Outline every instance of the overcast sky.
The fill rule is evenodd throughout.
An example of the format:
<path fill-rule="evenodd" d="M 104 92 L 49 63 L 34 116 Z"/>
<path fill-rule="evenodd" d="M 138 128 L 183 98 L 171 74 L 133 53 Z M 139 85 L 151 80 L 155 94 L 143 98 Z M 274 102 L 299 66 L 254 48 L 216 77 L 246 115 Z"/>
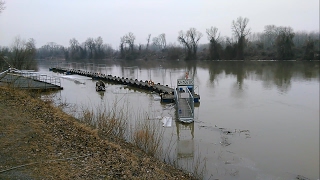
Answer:
<path fill-rule="evenodd" d="M 6 8 L 0 15 L 0 46 L 10 46 L 17 35 L 24 39 L 34 38 L 36 41 L 36 46 L 39 47 L 49 42 L 53 42 L 65 46 L 69 46 L 69 39 L 76 38 L 81 44 L 89 37 L 95 38 L 99 36 L 103 37 L 104 43 L 111 44 L 113 48 L 117 49 L 120 42 L 120 38 L 131 31 L 136 37 L 135 44 L 146 44 L 146 39 L 149 33 L 153 37 L 165 32 L 167 39 L 167 43 L 177 43 L 178 32 L 181 30 L 185 31 L 192 27 L 203 33 L 201 43 L 207 43 L 206 29 L 212 26 L 217 27 L 222 36 L 231 36 L 231 23 L 240 16 L 249 18 L 249 26 L 253 32 L 262 32 L 265 25 L 273 24 L 277 26 L 290 26 L 296 31 L 319 31 L 319 0 L 4 0 L 6 3 Z"/>

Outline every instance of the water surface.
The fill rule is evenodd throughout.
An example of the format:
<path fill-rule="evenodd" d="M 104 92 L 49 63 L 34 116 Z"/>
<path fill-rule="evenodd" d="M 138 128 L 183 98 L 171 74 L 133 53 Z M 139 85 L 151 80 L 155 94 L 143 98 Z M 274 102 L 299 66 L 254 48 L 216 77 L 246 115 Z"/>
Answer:
<path fill-rule="evenodd" d="M 59 66 L 82 69 L 141 80 L 152 80 L 172 87 L 176 86 L 176 80 L 184 77 L 186 71 L 190 73 L 189 77 L 194 79 L 197 86 L 196 92 L 201 96 L 200 105 L 195 108 L 195 122 L 187 125 L 174 121 L 171 127 L 165 127 L 165 141 L 164 146 L 170 146 L 170 153 L 173 160 L 181 166 L 191 169 L 197 160 L 205 161 L 206 172 L 205 179 L 293 179 L 298 175 L 313 179 L 319 179 L 319 62 L 302 62 L 288 61 L 284 62 L 272 61 L 201 61 L 195 62 L 175 61 L 171 62 L 161 61 L 154 62 L 150 61 L 103 61 L 95 64 L 87 63 L 60 63 Z M 107 84 L 106 93 L 99 93 L 95 91 L 95 81 L 81 76 L 60 77 L 64 89 L 56 94 L 61 101 L 79 106 L 86 106 L 97 107 L 105 105 L 110 106 L 115 102 L 122 103 L 132 111 L 132 116 L 138 115 L 142 112 L 152 118 L 168 116 L 175 118 L 175 108 L 170 104 L 161 104 L 155 94 L 121 85 Z M 47 69 L 53 64 L 41 62 L 40 67 L 40 72 L 59 77 L 64 75 L 51 72 Z"/>

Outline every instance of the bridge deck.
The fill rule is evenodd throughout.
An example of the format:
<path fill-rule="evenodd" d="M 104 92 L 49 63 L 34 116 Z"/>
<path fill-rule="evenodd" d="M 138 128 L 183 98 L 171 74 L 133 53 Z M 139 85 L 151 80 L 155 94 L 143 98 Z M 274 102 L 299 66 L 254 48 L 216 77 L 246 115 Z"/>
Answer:
<path fill-rule="evenodd" d="M 194 108 L 192 104 L 190 104 L 189 99 L 189 95 L 190 94 L 186 93 L 177 92 L 177 99 L 178 103 L 177 104 L 178 114 L 179 120 L 186 123 L 190 123 L 193 122 L 194 118 L 193 109 Z"/>
<path fill-rule="evenodd" d="M 161 85 L 160 83 L 150 84 L 147 80 L 145 81 L 140 80 L 136 79 L 130 79 L 122 77 L 103 74 L 91 72 L 83 70 L 77 69 L 71 69 L 59 67 L 54 67 L 49 69 L 55 72 L 64 73 L 76 74 L 89 77 L 92 77 L 92 79 L 98 79 L 109 82 L 127 85 L 129 86 L 147 90 L 156 92 L 160 94 L 162 103 L 163 102 L 173 102 L 176 100 L 174 94 L 175 90 L 167 85 Z M 199 95 L 195 94 L 194 93 L 193 97 L 199 101 L 200 97 Z M 186 112 L 183 113 L 187 115 L 184 117 L 188 117 L 190 113 L 186 111 Z M 186 102 L 180 102 L 183 104 Z"/>
<path fill-rule="evenodd" d="M 187 100 L 188 99 L 179 99 L 179 108 L 178 106 L 180 118 L 192 118 L 192 111 L 190 106 Z"/>
<path fill-rule="evenodd" d="M 4 73 L 0 75 L 0 85 L 9 85 L 16 88 L 25 89 L 41 90 L 58 89 L 63 89 L 61 86 L 54 82 L 50 79 L 50 81 L 48 81 L 48 78 L 42 79 L 39 78 L 34 76 L 28 77 L 26 77 L 20 74 L 10 73 Z"/>
<path fill-rule="evenodd" d="M 144 81 L 136 79 L 131 79 L 109 75 L 104 74 L 96 73 L 91 72 L 82 70 L 71 69 L 55 67 L 56 68 L 51 68 L 52 71 L 63 72 L 61 73 L 69 72 L 72 74 L 76 74 L 84 76 L 91 77 L 94 79 L 98 79 L 111 82 L 129 85 L 135 87 L 146 89 L 160 93 L 171 94 L 173 94 L 174 89 L 167 86 L 169 85 L 161 85 L 160 83 L 152 84 L 151 84 L 146 81 Z"/>

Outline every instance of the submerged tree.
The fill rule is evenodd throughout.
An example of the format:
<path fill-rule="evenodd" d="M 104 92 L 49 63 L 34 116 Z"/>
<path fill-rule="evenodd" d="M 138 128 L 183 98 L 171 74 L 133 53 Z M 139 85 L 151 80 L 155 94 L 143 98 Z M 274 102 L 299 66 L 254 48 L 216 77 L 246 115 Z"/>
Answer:
<path fill-rule="evenodd" d="M 151 36 L 151 34 L 149 34 L 146 40 L 147 40 L 146 51 L 148 51 L 149 47 L 150 40 Z"/>
<path fill-rule="evenodd" d="M 37 64 L 35 60 L 36 53 L 35 40 L 33 39 L 32 38 L 27 41 L 24 40 L 19 37 L 16 37 L 10 51 L 9 56 L 9 62 L 12 67 L 19 69 L 35 69 Z"/>
<path fill-rule="evenodd" d="M 93 38 L 87 38 L 87 40 L 85 42 L 85 46 L 89 51 L 89 53 L 88 58 L 91 59 L 93 58 L 93 54 L 95 47 L 95 43 Z"/>
<path fill-rule="evenodd" d="M 269 49 L 273 48 L 275 44 L 275 40 L 277 36 L 277 27 L 274 25 L 266 25 L 264 28 L 264 47 L 268 49 L 269 47 Z"/>
<path fill-rule="evenodd" d="M 125 39 L 126 38 L 122 37 L 120 39 L 120 46 L 119 44 L 120 52 L 120 58 L 123 58 L 121 59 L 125 58 Z"/>
<path fill-rule="evenodd" d="M 294 45 L 293 40 L 294 35 L 295 35 L 292 28 L 290 27 L 278 27 L 277 30 L 276 45 L 277 54 L 277 58 L 281 60 L 288 60 L 293 59 L 294 55 L 293 48 Z"/>
<path fill-rule="evenodd" d="M 70 39 L 69 42 L 70 46 L 69 53 L 66 53 L 66 59 L 80 59 L 81 57 L 80 45 L 78 41 L 79 40 L 77 40 L 74 38 Z"/>
<path fill-rule="evenodd" d="M 185 33 L 182 31 L 179 32 L 178 40 L 180 44 L 182 44 L 185 48 L 187 54 L 185 59 L 188 60 L 196 60 L 197 58 L 197 53 L 198 45 L 199 41 L 203 35 L 201 35 L 203 34 L 195 29 L 197 28 L 191 28 Z"/>
<path fill-rule="evenodd" d="M 232 22 L 232 30 L 234 35 L 237 39 L 238 40 L 237 47 L 237 59 L 242 60 L 244 59 L 244 49 L 246 38 L 246 36 L 250 34 L 251 29 L 247 27 L 249 20 L 250 19 L 246 18 L 238 17 L 237 20 Z"/>
<path fill-rule="evenodd" d="M 179 46 L 177 46 L 174 44 L 169 44 L 167 48 L 167 59 L 170 60 L 179 60 L 182 53 L 183 53 L 183 49 Z"/>
<path fill-rule="evenodd" d="M 219 40 L 220 36 L 220 32 L 218 35 L 218 28 L 214 27 L 210 27 L 212 28 L 206 30 L 207 36 L 208 36 L 208 40 L 210 41 L 209 49 L 209 53 L 210 55 L 209 59 L 214 60 L 219 60 L 220 58 L 219 51 L 218 51 L 220 47 Z"/>
<path fill-rule="evenodd" d="M 226 37 L 225 40 L 225 48 L 223 52 L 223 59 L 230 60 L 235 59 L 237 56 L 236 51 L 237 53 L 237 44 L 233 39 L 233 38 Z"/>
<path fill-rule="evenodd" d="M 2 70 L 7 69 L 9 66 L 7 59 L 8 58 L 7 56 L 9 55 L 10 51 L 8 47 L 1 47 L 0 45 L 0 72 L 2 72 Z"/>
<path fill-rule="evenodd" d="M 104 54 L 103 45 L 103 40 L 101 36 L 100 36 L 95 39 L 94 40 L 94 58 L 96 59 L 100 59 L 104 58 L 105 52 Z"/>
<path fill-rule="evenodd" d="M 158 37 L 155 37 L 152 39 L 153 43 L 153 45 L 157 47 L 162 51 L 166 49 L 166 45 L 167 46 L 165 33 L 160 34 Z"/>
<path fill-rule="evenodd" d="M 308 39 L 310 40 L 306 41 L 306 45 L 304 55 L 304 60 L 313 60 L 314 58 L 315 50 L 314 45 L 314 41 L 312 39 Z"/>
<path fill-rule="evenodd" d="M 120 58 L 129 59 L 135 59 L 137 55 L 137 54 L 134 50 L 134 42 L 136 37 L 135 36 L 132 32 L 129 32 L 129 33 L 120 38 Z"/>
<path fill-rule="evenodd" d="M 129 51 L 132 52 L 134 51 L 134 42 L 136 37 L 135 36 L 132 32 L 130 32 L 123 38 L 125 38 L 125 42 L 127 43 L 129 47 Z"/>
<path fill-rule="evenodd" d="M 38 59 L 42 59 L 49 58 L 49 59 L 58 58 L 62 59 L 64 57 L 65 49 L 62 45 L 58 45 L 57 43 L 53 42 L 49 42 L 45 45 L 44 45 L 37 50 L 37 57 Z"/>

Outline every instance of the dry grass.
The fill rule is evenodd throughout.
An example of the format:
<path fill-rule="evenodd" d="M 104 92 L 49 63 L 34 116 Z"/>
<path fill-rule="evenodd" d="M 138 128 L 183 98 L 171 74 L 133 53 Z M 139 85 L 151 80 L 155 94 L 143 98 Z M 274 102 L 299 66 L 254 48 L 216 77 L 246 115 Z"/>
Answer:
<path fill-rule="evenodd" d="M 66 114 L 57 108 L 36 98 L 31 97 L 28 93 L 0 87 L 0 152 L 0 179 L 194 179 L 193 177 L 157 160 L 131 145 L 122 141 L 115 143 L 100 138 L 98 131 L 89 126 L 84 125 L 71 116 Z"/>
<path fill-rule="evenodd" d="M 162 127 L 158 121 L 143 120 L 141 121 L 136 121 L 134 130 L 132 132 L 132 138 L 133 136 L 132 142 L 133 144 L 141 149 L 148 154 L 156 157 L 160 157 L 162 153 L 162 143 L 164 130 L 160 128 Z"/>
<path fill-rule="evenodd" d="M 207 158 L 202 155 L 200 150 L 198 148 L 197 153 L 190 157 L 180 158 L 182 157 L 174 157 L 177 150 L 173 147 L 177 147 L 178 141 L 179 140 L 174 140 L 174 134 L 172 131 L 170 138 L 170 139 L 167 143 L 166 147 L 163 151 L 163 153 L 161 159 L 164 159 L 164 163 L 165 162 L 172 165 L 176 168 L 178 169 L 182 169 L 188 172 L 192 173 L 193 176 L 197 179 L 204 179 L 205 176 L 206 178 L 207 168 Z"/>
<path fill-rule="evenodd" d="M 205 176 L 206 171 L 207 173 L 207 165 L 206 167 L 207 158 L 202 158 L 202 156 L 200 152 L 201 151 L 197 151 L 199 152 L 197 156 L 196 155 L 196 159 L 193 159 L 191 167 L 192 167 L 193 176 L 197 178 L 198 179 L 203 179 Z"/>
<path fill-rule="evenodd" d="M 170 141 L 168 145 L 163 146 L 163 141 L 164 129 L 163 129 L 160 121 L 154 121 L 150 120 L 149 115 L 141 113 L 134 118 L 130 115 L 130 120 L 135 119 L 133 122 L 128 119 L 129 115 L 128 111 L 128 107 L 118 107 L 116 101 L 109 107 L 104 105 L 89 109 L 88 106 L 83 106 L 77 115 L 80 122 L 85 124 L 80 124 L 78 125 L 84 128 L 89 128 L 92 132 L 96 132 L 96 136 L 117 143 L 121 141 L 124 142 L 128 142 L 142 150 L 148 155 L 161 159 L 179 169 L 184 169 L 190 172 L 198 179 L 203 179 L 206 169 L 206 158 L 199 158 L 202 156 L 198 154 L 197 158 L 191 162 L 187 161 L 187 164 L 179 164 L 170 154 L 175 151 L 174 146 L 177 142 L 174 142 L 173 133 Z M 32 92 L 26 91 L 22 94 L 26 96 L 30 96 L 34 98 L 43 97 L 39 92 L 34 91 Z M 47 105 L 53 104 L 52 96 L 49 94 L 45 96 L 44 101 Z M 65 101 L 63 106 L 58 106 L 61 110 L 67 105 Z M 18 90 L 15 90 L 16 93 L 22 93 Z M 66 114 L 62 115 L 66 117 Z M 164 150 L 163 147 L 167 147 Z"/>
<path fill-rule="evenodd" d="M 99 137 L 103 137 L 115 142 L 119 141 L 124 141 L 128 142 L 142 150 L 149 155 L 161 159 L 179 169 L 184 169 L 191 173 L 198 179 L 203 179 L 206 172 L 206 158 L 202 158 L 200 151 L 195 158 L 192 158 L 192 161 L 186 161 L 186 164 L 177 163 L 177 160 L 170 155 L 177 150 L 174 148 L 177 143 L 174 139 L 174 135 L 172 132 L 170 142 L 165 145 L 163 140 L 164 130 L 162 127 L 161 121 L 154 121 L 149 119 L 150 115 L 146 113 L 138 113 L 135 118 L 128 119 L 128 111 L 125 111 L 126 108 L 118 108 L 116 103 L 112 107 L 100 106 L 94 109 L 82 108 L 80 116 L 80 120 L 98 129 Z"/>
<path fill-rule="evenodd" d="M 111 109 L 106 106 L 100 106 L 93 109 L 86 108 L 82 108 L 79 116 L 79 120 L 97 129 L 99 133 L 100 137 L 103 137 L 113 141 L 119 141 L 117 140 L 127 141 L 140 148 L 149 155 L 159 157 L 162 151 L 161 146 L 163 131 L 159 122 L 147 120 L 149 118 L 140 115 L 135 121 L 129 122 L 128 116 L 129 118 L 128 112 L 125 108 L 121 108 L 117 107 L 117 104 L 114 104 Z"/>
<path fill-rule="evenodd" d="M 121 140 L 126 140 L 128 125 L 128 115 L 126 109 L 127 108 L 121 108 L 117 107 L 117 104 L 114 104 L 111 108 L 104 105 L 96 107 L 95 109 L 91 108 L 91 109 L 86 106 L 82 107 L 80 112 L 78 115 L 78 119 L 86 124 L 91 126 L 96 129 L 97 129 L 100 136 L 101 137 L 114 141 Z"/>

